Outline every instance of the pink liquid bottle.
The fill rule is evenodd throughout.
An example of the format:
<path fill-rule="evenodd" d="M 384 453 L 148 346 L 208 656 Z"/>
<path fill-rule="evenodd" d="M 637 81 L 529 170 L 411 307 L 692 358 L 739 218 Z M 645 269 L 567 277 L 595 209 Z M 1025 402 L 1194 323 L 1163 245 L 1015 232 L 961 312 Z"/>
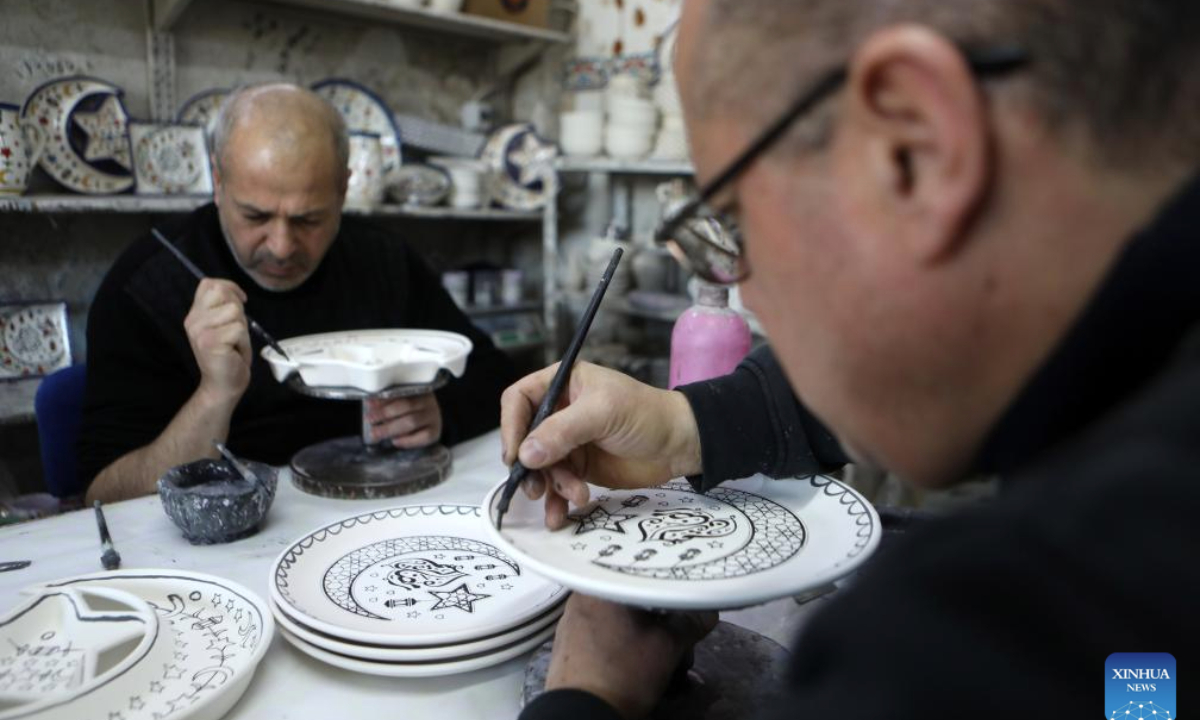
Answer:
<path fill-rule="evenodd" d="M 700 282 L 696 303 L 681 315 L 674 325 L 671 341 L 669 385 L 672 389 L 680 385 L 709 379 L 731 373 L 751 348 L 751 332 L 747 322 L 742 316 L 728 307 L 729 291 L 726 287 Z"/>

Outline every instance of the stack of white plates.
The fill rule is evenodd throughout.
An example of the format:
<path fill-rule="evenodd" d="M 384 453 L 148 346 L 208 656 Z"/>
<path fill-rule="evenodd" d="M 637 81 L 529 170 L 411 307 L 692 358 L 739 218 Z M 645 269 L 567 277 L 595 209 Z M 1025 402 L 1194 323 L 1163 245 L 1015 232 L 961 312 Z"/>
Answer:
<path fill-rule="evenodd" d="M 315 530 L 293 543 L 275 562 L 270 579 L 271 605 L 285 638 L 303 652 L 326 663 L 355 672 L 394 677 L 422 677 L 453 674 L 487 667 L 529 652 L 551 637 L 568 592 L 564 588 L 526 570 L 492 544 L 477 505 L 409 505 L 355 516 Z"/>

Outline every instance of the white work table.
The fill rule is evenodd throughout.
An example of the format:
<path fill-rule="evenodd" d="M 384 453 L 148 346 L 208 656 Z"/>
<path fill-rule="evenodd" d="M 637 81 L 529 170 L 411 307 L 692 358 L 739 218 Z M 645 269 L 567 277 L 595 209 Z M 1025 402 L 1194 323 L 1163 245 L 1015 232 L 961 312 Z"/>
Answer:
<path fill-rule="evenodd" d="M 311 530 L 344 517 L 376 509 L 408 504 L 445 503 L 479 504 L 485 493 L 508 474 L 501 461 L 498 431 L 456 446 L 450 478 L 439 486 L 406 497 L 361 501 L 335 500 L 308 495 L 292 487 L 288 470 L 281 473 L 276 499 L 259 533 L 226 545 L 192 546 L 166 516 L 157 495 L 105 506 L 105 515 L 124 569 L 177 569 L 207 573 L 237 581 L 267 600 L 269 571 L 275 558 L 292 542 Z M 362 675 L 325 665 L 299 652 L 277 633 L 246 693 L 226 717 L 232 719 L 295 719 L 344 717 L 402 717 L 406 720 L 456 720 L 516 718 L 527 655 L 481 671 L 427 679 L 394 679 Z M 90 509 L 0 529 L 0 561 L 32 560 L 29 568 L 0 574 L 0 611 L 15 606 L 21 599 L 17 591 L 29 585 L 102 570 L 96 522 Z M 809 608 L 787 599 L 756 608 L 722 616 L 788 645 L 795 627 Z"/>

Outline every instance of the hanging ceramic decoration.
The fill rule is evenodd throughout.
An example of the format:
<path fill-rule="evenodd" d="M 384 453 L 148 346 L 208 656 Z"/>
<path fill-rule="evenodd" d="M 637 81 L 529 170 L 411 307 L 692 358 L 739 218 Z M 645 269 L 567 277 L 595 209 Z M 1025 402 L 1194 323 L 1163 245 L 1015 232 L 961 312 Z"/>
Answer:
<path fill-rule="evenodd" d="M 0 379 L 40 377 L 71 364 L 66 307 L 65 303 L 0 305 Z"/>
<path fill-rule="evenodd" d="M 25 191 L 32 168 L 36 160 L 33 147 L 20 123 L 20 112 L 17 106 L 0 102 L 0 195 L 20 195 Z"/>
<path fill-rule="evenodd" d="M 212 182 L 203 128 L 194 126 L 131 122 L 129 127 L 139 194 L 182 194 L 203 195 L 212 194 Z"/>
<path fill-rule="evenodd" d="M 315 92 L 328 100 L 342 115 L 349 130 L 379 134 L 382 152 L 384 187 L 389 186 L 398 179 L 397 173 L 402 163 L 401 133 L 390 109 L 377 94 L 356 82 L 344 79 L 331 78 L 316 83 L 311 87 Z"/>
<path fill-rule="evenodd" d="M 198 125 L 207 132 L 211 129 L 210 126 L 217 116 L 221 106 L 230 93 L 229 89 L 215 88 L 197 94 L 188 99 L 181 107 L 176 118 L 178 123 L 186 125 Z"/>
<path fill-rule="evenodd" d="M 490 168 L 490 187 L 492 199 L 501 205 L 515 210 L 530 211 L 543 208 L 550 198 L 549 184 L 545 180 L 546 173 L 553 173 L 552 165 L 559 152 L 554 144 L 538 136 L 531 124 L 516 124 L 500 128 L 489 139 L 482 153 L 482 158 Z"/>
<path fill-rule="evenodd" d="M 110 588 L 66 589 L 40 589 L 27 601 L 0 619 L 0 719 L 39 717 L 54 717 L 57 708 L 103 687 L 142 662 L 163 662 L 170 654 L 171 642 L 157 642 L 161 629 L 157 614 L 144 600 L 128 593 Z"/>
<path fill-rule="evenodd" d="M 262 356 L 270 365 L 275 378 L 281 382 L 296 371 L 307 386 L 356 388 L 365 392 L 376 392 L 397 385 L 431 383 L 442 368 L 460 378 L 472 348 L 470 338 L 454 333 L 430 330 L 388 330 L 384 329 L 332 332 L 286 339 L 279 342 L 289 357 L 285 357 L 269 347 L 263 347 Z"/>
<path fill-rule="evenodd" d="M 157 613 L 159 632 L 149 653 L 119 674 L 43 714 L 31 715 L 39 720 L 65 720 L 84 717 L 109 718 L 170 718 L 174 720 L 216 720 L 226 714 L 246 689 L 273 636 L 275 624 L 263 600 L 240 585 L 214 576 L 173 570 L 125 570 L 93 574 L 47 584 L 34 590 L 39 593 L 59 591 L 97 592 L 106 589 L 124 592 L 145 601 Z"/>
<path fill-rule="evenodd" d="M 724 609 L 748 606 L 799 594 L 829 583 L 849 573 L 865 561 L 880 541 L 880 525 L 875 509 L 851 488 L 831 478 L 821 476 L 783 480 L 756 477 L 725 483 L 705 494 L 697 494 L 687 482 L 678 479 L 659 487 L 637 490 L 591 489 L 592 502 L 572 512 L 568 526 L 554 533 L 545 529 L 543 505 L 516 496 L 500 531 L 495 528 L 500 484 L 484 500 L 493 541 L 520 562 L 571 589 L 624 604 L 663 609 Z"/>
<path fill-rule="evenodd" d="M 272 598 L 288 616 L 307 627 L 351 643 L 404 647 L 470 642 L 525 625 L 563 602 L 566 590 L 523 567 L 488 541 L 478 505 L 408 505 L 352 517 L 318 529 L 295 542 L 275 561 L 269 582 Z"/>
<path fill-rule="evenodd" d="M 81 193 L 110 194 L 128 190 L 134 183 L 126 112 L 120 98 L 124 91 L 110 83 L 86 77 L 71 77 L 51 81 L 35 89 L 21 109 L 21 121 L 34 146 L 34 154 L 42 168 L 64 187 Z"/>
<path fill-rule="evenodd" d="M 416 206 L 431 206 L 439 204 L 447 198 L 452 188 L 452 179 L 445 169 L 433 165 L 417 163 L 405 165 L 398 169 L 393 182 L 388 188 L 388 194 L 393 201 L 403 205 Z"/>

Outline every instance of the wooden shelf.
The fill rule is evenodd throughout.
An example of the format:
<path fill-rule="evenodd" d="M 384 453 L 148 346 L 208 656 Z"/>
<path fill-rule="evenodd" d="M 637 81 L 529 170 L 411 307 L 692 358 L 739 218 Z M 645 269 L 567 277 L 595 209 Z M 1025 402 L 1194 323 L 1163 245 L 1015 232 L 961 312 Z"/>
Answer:
<path fill-rule="evenodd" d="M 419 8 L 402 7 L 392 0 L 270 0 L 271 3 L 303 7 L 341 16 L 379 21 L 393 24 L 423 28 L 498 42 L 524 40 L 557 43 L 568 43 L 572 36 L 564 32 L 496 20 L 457 12 L 445 13 Z M 186 2 L 191 0 L 174 0 Z"/>
<path fill-rule="evenodd" d="M 0 213 L 60 214 L 83 213 L 147 214 L 152 213 L 187 213 L 210 201 L 210 196 L 149 196 L 127 195 L 104 196 L 68 195 L 35 195 L 14 197 L 0 197 Z M 541 211 L 523 212 L 493 208 L 465 209 L 446 207 L 415 207 L 395 205 L 384 205 L 369 211 L 347 209 L 345 214 L 375 217 L 409 217 L 413 218 L 504 221 L 541 221 Z"/>
<path fill-rule="evenodd" d="M 555 169 L 560 172 L 625 174 L 636 175 L 655 175 L 688 176 L 693 174 L 694 170 L 690 162 L 647 159 L 643 160 L 629 161 L 603 157 L 587 158 L 566 156 L 558 158 L 555 162 Z"/>

